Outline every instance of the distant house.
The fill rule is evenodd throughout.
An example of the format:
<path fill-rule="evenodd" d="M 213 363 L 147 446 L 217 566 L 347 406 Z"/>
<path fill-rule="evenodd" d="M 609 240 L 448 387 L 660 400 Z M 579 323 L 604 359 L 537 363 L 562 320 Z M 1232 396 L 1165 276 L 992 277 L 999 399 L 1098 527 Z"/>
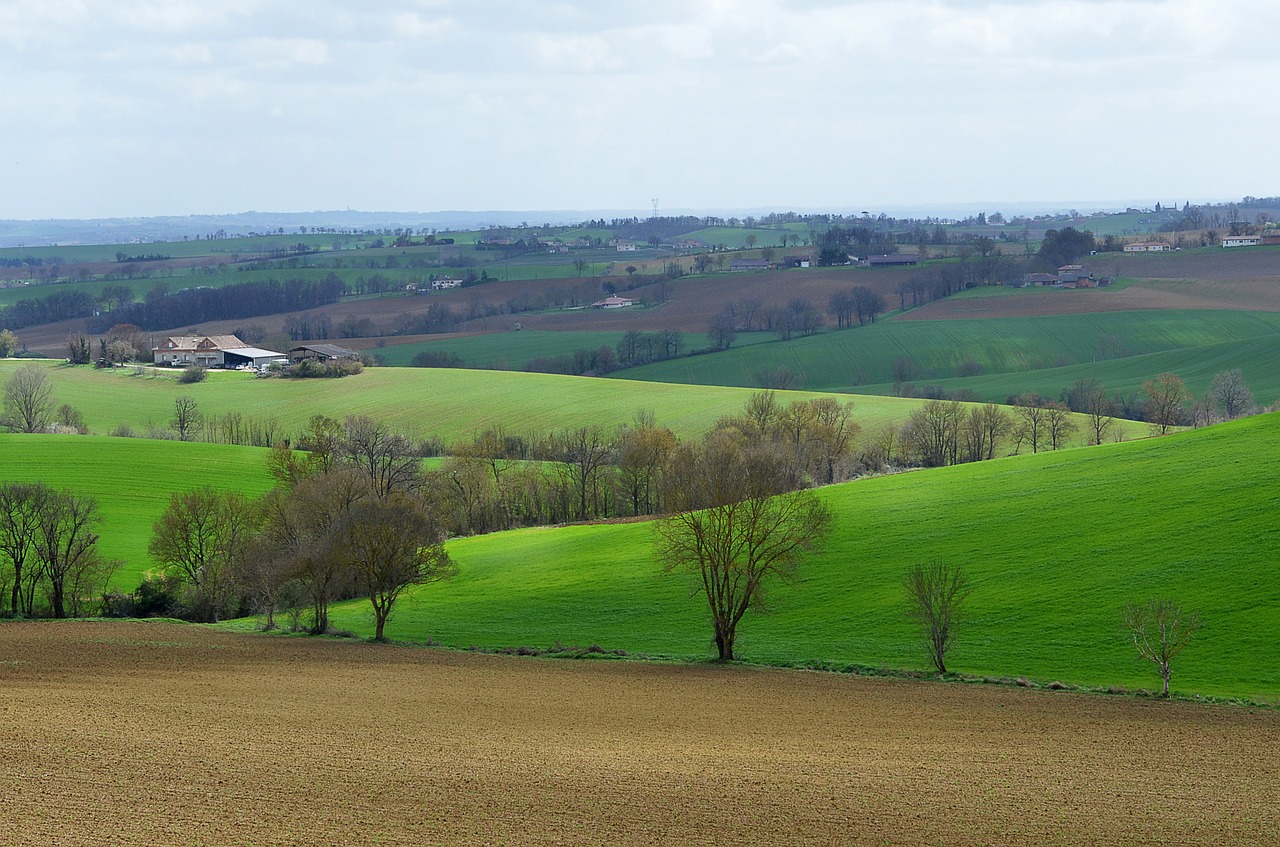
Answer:
<path fill-rule="evenodd" d="M 325 343 L 313 343 L 300 345 L 290 349 L 288 355 L 289 360 L 294 363 L 306 360 L 325 361 L 335 359 L 359 359 L 359 353 L 336 345 Z"/>
<path fill-rule="evenodd" d="M 432 281 L 432 289 L 436 291 L 458 288 L 462 286 L 463 280 L 454 278 L 444 277 Z"/>
<path fill-rule="evenodd" d="M 1074 287 L 1083 279 L 1091 279 L 1091 275 L 1083 266 L 1076 264 L 1070 264 L 1058 268 L 1057 283 L 1065 285 L 1070 284 L 1070 287 Z"/>
<path fill-rule="evenodd" d="M 1227 236 L 1222 239 L 1222 248 L 1246 246 L 1257 246 L 1262 244 L 1262 237 L 1255 235 L 1241 235 L 1237 236 Z"/>
<path fill-rule="evenodd" d="M 601 309 L 622 308 L 634 305 L 635 301 L 627 298 L 621 297 L 617 295 L 611 295 L 605 299 L 593 303 L 591 307 Z"/>
<path fill-rule="evenodd" d="M 1170 245 L 1164 242 L 1156 241 L 1150 242 L 1133 242 L 1125 244 L 1123 249 L 1125 253 L 1146 252 L 1164 252 L 1172 249 Z"/>
<path fill-rule="evenodd" d="M 678 239 L 673 245 L 676 250 L 688 251 L 705 250 L 708 246 L 705 242 L 695 239 Z"/>
<path fill-rule="evenodd" d="M 568 246 L 560 242 L 557 242 L 546 245 L 548 255 L 549 254 L 559 254 L 566 253 L 570 250 Z"/>
<path fill-rule="evenodd" d="M 631 241 L 616 241 L 616 250 L 619 252 L 632 252 L 636 251 L 637 247 L 636 243 Z"/>
<path fill-rule="evenodd" d="M 246 344 L 234 335 L 215 335 L 211 336 L 178 336 L 168 337 L 152 351 L 155 364 L 176 365 L 198 364 L 207 367 L 222 367 L 225 363 L 224 350 L 246 348 Z"/>
<path fill-rule="evenodd" d="M 784 262 L 787 267 L 798 268 L 807 268 L 811 266 L 811 258 L 806 255 L 785 256 Z"/>
<path fill-rule="evenodd" d="M 762 259 L 735 259 L 731 261 L 729 270 L 737 272 L 746 271 L 764 270 L 769 268 L 769 263 Z"/>
<path fill-rule="evenodd" d="M 919 264 L 919 258 L 918 254 L 900 253 L 875 256 L 870 256 L 865 260 L 868 267 L 914 266 Z"/>

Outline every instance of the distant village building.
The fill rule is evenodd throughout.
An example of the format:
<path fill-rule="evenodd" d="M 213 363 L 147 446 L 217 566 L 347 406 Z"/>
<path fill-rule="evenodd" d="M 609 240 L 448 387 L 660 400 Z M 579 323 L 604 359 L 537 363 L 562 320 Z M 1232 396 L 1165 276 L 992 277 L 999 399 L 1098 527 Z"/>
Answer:
<path fill-rule="evenodd" d="M 1227 236 L 1222 239 L 1222 248 L 1248 246 L 1257 246 L 1262 244 L 1262 237 L 1255 235 L 1240 235 L 1236 236 Z"/>
<path fill-rule="evenodd" d="M 632 252 L 636 251 L 637 247 L 636 243 L 631 241 L 616 241 L 616 250 L 619 252 Z"/>
<path fill-rule="evenodd" d="M 1086 280 L 1091 279 L 1090 275 L 1086 269 L 1082 266 L 1077 264 L 1070 264 L 1058 268 L 1057 282 L 1065 286 L 1076 287 L 1081 280 Z"/>
<path fill-rule="evenodd" d="M 432 281 L 432 289 L 438 291 L 447 289 L 460 288 L 464 280 L 454 278 L 444 277 Z"/>
<path fill-rule="evenodd" d="M 1021 282 L 1023 286 L 1051 286 L 1057 284 L 1059 280 L 1057 274 L 1043 273 L 1032 273 L 1024 275 Z"/>
<path fill-rule="evenodd" d="M 811 258 L 806 255 L 785 256 L 784 261 L 787 267 L 798 268 L 807 268 L 811 266 Z"/>
<path fill-rule="evenodd" d="M 730 271 L 740 272 L 741 271 L 747 271 L 764 270 L 769 268 L 769 263 L 762 259 L 733 259 L 730 264 Z"/>
<path fill-rule="evenodd" d="M 1155 241 L 1150 242 L 1133 242 L 1125 244 L 1123 249 L 1125 253 L 1146 252 L 1163 252 L 1171 250 L 1171 246 L 1165 242 Z"/>

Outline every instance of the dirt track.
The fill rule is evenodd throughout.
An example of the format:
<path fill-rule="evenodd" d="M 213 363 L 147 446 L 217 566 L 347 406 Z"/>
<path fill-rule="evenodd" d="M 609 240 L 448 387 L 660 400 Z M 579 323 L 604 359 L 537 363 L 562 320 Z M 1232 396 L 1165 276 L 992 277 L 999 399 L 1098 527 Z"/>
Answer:
<path fill-rule="evenodd" d="M 295 638 L 240 636 L 164 623 L 34 623 L 0 625 L 0 819 L 3 844 L 1144 844 L 1275 844 L 1280 837 L 1280 713 L 983 687 L 878 681 L 770 670 L 516 659 Z"/>

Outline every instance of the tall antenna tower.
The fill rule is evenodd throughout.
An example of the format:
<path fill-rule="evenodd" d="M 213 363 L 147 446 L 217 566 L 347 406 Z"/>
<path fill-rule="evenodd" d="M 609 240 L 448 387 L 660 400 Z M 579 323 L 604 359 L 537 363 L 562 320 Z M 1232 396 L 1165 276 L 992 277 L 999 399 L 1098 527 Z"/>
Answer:
<path fill-rule="evenodd" d="M 658 218 L 658 210 L 659 198 L 656 197 L 651 199 L 652 205 L 652 211 L 653 209 L 652 218 Z"/>

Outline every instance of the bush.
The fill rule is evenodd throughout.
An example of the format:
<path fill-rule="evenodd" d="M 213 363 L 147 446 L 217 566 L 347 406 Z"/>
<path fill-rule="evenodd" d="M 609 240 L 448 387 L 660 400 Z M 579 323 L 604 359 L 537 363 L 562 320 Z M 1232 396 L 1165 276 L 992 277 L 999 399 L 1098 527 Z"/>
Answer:
<path fill-rule="evenodd" d="M 197 364 L 192 364 L 185 367 L 179 376 L 178 381 L 183 384 L 192 384 L 204 381 L 207 377 L 207 370 L 204 366 Z"/>

